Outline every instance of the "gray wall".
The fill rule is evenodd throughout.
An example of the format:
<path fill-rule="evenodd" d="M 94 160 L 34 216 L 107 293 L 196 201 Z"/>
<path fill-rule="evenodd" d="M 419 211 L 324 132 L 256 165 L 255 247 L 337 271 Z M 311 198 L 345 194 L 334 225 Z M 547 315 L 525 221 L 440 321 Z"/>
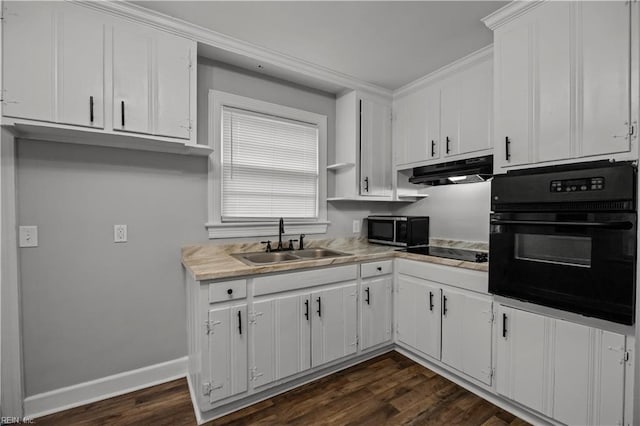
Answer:
<path fill-rule="evenodd" d="M 133 369 L 186 356 L 185 309 L 182 273 L 180 263 L 180 247 L 186 243 L 205 240 L 206 205 L 205 200 L 207 162 L 205 158 L 43 142 L 19 141 L 18 149 L 18 224 L 39 226 L 39 247 L 20 249 L 25 380 L 27 396 Z M 128 242 L 117 244 L 113 242 L 113 224 L 128 224 Z"/>
<path fill-rule="evenodd" d="M 187 355 L 185 311 L 180 247 L 187 244 L 205 242 L 207 162 L 204 158 L 45 142 L 19 141 L 18 149 L 18 224 L 39 226 L 39 247 L 20 249 L 25 378 L 27 396 L 178 358 Z M 207 113 L 206 102 L 208 90 L 212 88 L 328 115 L 329 147 L 334 144 L 335 104 L 333 96 L 208 63 L 199 66 L 199 116 L 198 137 L 206 139 Z M 352 219 L 361 219 L 371 213 L 389 213 L 390 205 L 352 202 L 329 204 L 328 219 L 332 222 L 327 234 L 311 238 L 352 236 Z M 113 244 L 113 224 L 128 224 L 129 243 Z"/>
<path fill-rule="evenodd" d="M 430 216 L 430 237 L 460 240 L 488 242 L 489 234 L 490 188 L 490 182 L 468 184 L 450 185 L 433 187 L 428 190 L 429 197 L 415 203 L 395 209 L 395 214 L 420 215 Z"/>

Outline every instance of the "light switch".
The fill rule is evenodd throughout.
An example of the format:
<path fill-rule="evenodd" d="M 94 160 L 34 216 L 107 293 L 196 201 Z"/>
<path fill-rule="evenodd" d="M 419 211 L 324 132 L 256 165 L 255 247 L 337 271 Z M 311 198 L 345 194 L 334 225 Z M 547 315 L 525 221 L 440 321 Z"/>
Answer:
<path fill-rule="evenodd" d="M 360 233 L 360 220 L 353 220 L 353 233 Z"/>
<path fill-rule="evenodd" d="M 37 226 L 19 226 L 19 247 L 38 247 L 38 230 Z"/>

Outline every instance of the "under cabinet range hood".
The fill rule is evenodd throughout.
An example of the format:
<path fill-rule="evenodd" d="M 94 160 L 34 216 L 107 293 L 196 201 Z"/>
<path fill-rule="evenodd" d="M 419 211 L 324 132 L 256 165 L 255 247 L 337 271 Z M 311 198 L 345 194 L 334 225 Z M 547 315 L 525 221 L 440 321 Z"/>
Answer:
<path fill-rule="evenodd" d="M 493 169 L 493 155 L 484 156 L 466 159 L 413 168 L 413 175 L 409 178 L 409 182 L 416 184 L 430 185 L 434 186 L 439 185 L 467 183 L 482 182 L 492 177 Z"/>

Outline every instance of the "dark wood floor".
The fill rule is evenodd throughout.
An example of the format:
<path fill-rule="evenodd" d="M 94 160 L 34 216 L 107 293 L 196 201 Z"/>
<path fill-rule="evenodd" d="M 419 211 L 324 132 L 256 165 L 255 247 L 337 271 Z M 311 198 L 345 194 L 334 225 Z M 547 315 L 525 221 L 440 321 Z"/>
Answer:
<path fill-rule="evenodd" d="M 209 423 L 211 425 L 281 425 L 286 424 L 307 425 L 526 425 L 527 423 L 467 391 L 452 382 L 421 366 L 396 352 L 391 352 L 252 406 Z M 186 380 L 178 380 L 37 419 L 35 424 L 42 425 L 195 425 L 195 419 Z"/>

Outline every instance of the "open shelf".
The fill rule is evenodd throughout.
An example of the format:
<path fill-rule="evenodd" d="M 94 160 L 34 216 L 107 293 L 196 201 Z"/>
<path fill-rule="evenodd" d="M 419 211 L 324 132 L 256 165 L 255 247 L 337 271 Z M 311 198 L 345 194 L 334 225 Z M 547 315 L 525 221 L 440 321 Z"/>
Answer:
<path fill-rule="evenodd" d="M 326 166 L 327 170 L 336 170 L 347 169 L 353 167 L 355 167 L 355 163 L 336 163 Z"/>

